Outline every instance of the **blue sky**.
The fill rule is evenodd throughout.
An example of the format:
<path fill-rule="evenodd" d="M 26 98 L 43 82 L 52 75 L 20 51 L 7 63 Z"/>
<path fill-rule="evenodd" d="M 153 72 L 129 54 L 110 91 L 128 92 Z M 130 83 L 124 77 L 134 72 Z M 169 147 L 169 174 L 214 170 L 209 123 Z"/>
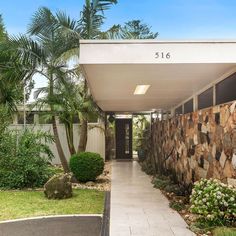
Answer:
<path fill-rule="evenodd" d="M 114 24 L 122 23 L 134 19 L 139 19 L 153 27 L 152 30 L 159 33 L 159 39 L 221 39 L 219 38 L 229 39 L 236 38 L 236 0 L 144 0 L 118 0 L 118 4 L 112 7 L 106 14 L 107 19 L 103 27 L 104 30 L 110 27 Z M 26 32 L 27 27 L 34 12 L 41 6 L 46 6 L 54 11 L 61 10 L 66 12 L 72 17 L 78 19 L 81 11 L 84 0 L 0 0 L 0 13 L 2 14 L 8 33 L 15 34 Z M 34 78 L 36 82 L 35 87 L 39 87 L 46 86 L 47 82 L 44 78 L 38 76 Z"/>
<path fill-rule="evenodd" d="M 159 39 L 189 39 L 230 38 L 236 38 L 236 0 L 148 0 L 144 1 L 140 0 L 118 0 L 118 4 L 110 9 L 106 14 L 107 18 L 104 29 L 115 24 L 124 22 L 133 19 L 140 19 L 152 26 L 153 31 L 159 31 Z M 84 0 L 0 0 L 0 11 L 3 15 L 4 20 L 7 29 L 10 34 L 24 33 L 32 15 L 40 6 L 46 6 L 53 10 L 60 10 L 65 11 L 74 18 L 79 18 L 80 13 Z"/>

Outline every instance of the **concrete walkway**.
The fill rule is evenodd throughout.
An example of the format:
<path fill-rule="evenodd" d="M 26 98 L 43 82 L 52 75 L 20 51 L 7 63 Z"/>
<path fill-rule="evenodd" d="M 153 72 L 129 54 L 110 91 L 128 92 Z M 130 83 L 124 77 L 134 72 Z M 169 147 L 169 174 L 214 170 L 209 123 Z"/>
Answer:
<path fill-rule="evenodd" d="M 135 161 L 131 162 L 118 162 L 114 161 L 112 164 L 112 174 L 111 197 L 111 211 L 110 232 L 110 236 L 191 236 L 196 235 L 187 229 L 187 225 L 179 214 L 168 206 L 169 202 L 158 189 L 153 188 L 149 177 L 141 171 L 139 164 Z"/>

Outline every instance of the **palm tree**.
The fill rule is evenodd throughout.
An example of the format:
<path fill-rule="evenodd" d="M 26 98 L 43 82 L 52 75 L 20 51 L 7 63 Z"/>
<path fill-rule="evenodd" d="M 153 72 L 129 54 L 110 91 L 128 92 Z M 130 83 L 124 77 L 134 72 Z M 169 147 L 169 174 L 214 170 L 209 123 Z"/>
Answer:
<path fill-rule="evenodd" d="M 28 73 L 30 70 L 31 74 L 39 73 L 48 79 L 48 98 L 49 106 L 53 115 L 52 116 L 53 130 L 55 138 L 55 141 L 60 159 L 65 172 L 69 172 L 68 164 L 60 142 L 55 116 L 56 110 L 53 99 L 55 92 L 54 86 L 56 82 L 65 80 L 68 70 L 67 59 L 75 55 L 79 48 L 79 40 L 87 38 L 88 39 L 97 38 L 104 20 L 104 10 L 107 10 L 117 0 L 86 0 L 81 14 L 81 18 L 79 21 L 71 20 L 66 14 L 59 12 L 54 15 L 52 13 L 49 9 L 44 7 L 39 9 L 34 15 L 28 31 L 30 37 L 21 35 L 17 37 L 11 37 L 9 40 L 10 49 L 15 51 L 12 61 L 18 61 L 25 67 L 29 66 Z M 79 151 L 85 150 L 87 139 L 87 125 L 88 121 L 86 104 L 89 97 L 87 85 L 85 81 L 83 88 L 83 93 L 84 109 L 81 109 L 81 129 Z"/>
<path fill-rule="evenodd" d="M 101 32 L 101 27 L 105 19 L 104 14 L 104 10 L 109 9 L 112 4 L 116 4 L 118 2 L 115 0 L 86 0 L 83 9 L 81 13 L 81 18 L 79 21 L 73 20 L 65 14 L 60 12 L 56 14 L 58 20 L 55 24 L 58 28 L 63 36 L 67 38 L 71 43 L 71 49 L 64 54 L 64 58 L 68 58 L 68 56 L 79 56 L 79 47 L 78 43 L 80 39 L 92 39 L 107 38 L 140 39 L 145 39 L 156 38 L 158 34 L 151 32 L 151 27 L 143 23 L 139 20 L 135 20 L 127 22 L 122 28 L 120 25 L 115 25 L 109 30 L 105 32 Z M 82 91 L 83 96 L 81 96 L 82 102 L 83 100 L 84 107 L 80 106 L 80 139 L 79 143 L 78 152 L 85 151 L 87 142 L 88 116 L 90 111 L 88 109 L 87 105 L 91 98 L 89 94 L 87 84 L 85 79 L 84 84 Z"/>
<path fill-rule="evenodd" d="M 10 48 L 15 50 L 15 54 L 12 59 L 20 62 L 22 66 L 27 65 L 31 67 L 32 74 L 38 73 L 42 75 L 47 78 L 49 91 L 48 96 L 49 106 L 53 114 L 52 119 L 53 130 L 57 149 L 61 162 L 65 172 L 69 172 L 69 168 L 59 137 L 54 110 L 55 110 L 54 104 L 50 101 L 54 94 L 54 86 L 56 81 L 63 81 L 66 76 L 65 76 L 68 72 L 66 63 L 61 60 L 60 58 L 67 50 L 71 48 L 63 39 L 59 33 L 57 28 L 54 24 L 55 21 L 56 23 L 56 19 L 48 8 L 41 8 L 33 17 L 32 21 L 29 28 L 30 37 L 19 35 L 21 36 L 9 38 L 9 42 Z"/>
<path fill-rule="evenodd" d="M 83 140 L 79 142 L 77 149 L 74 144 L 73 136 L 74 138 L 73 130 L 73 126 L 74 118 L 78 118 L 80 122 L 85 116 L 88 120 L 92 117 L 96 116 L 96 117 L 100 116 L 100 109 L 96 105 L 93 100 L 91 95 L 84 95 L 84 81 L 79 81 L 75 78 L 79 78 L 71 75 L 73 77 L 68 77 L 61 83 L 55 83 L 55 90 L 54 95 L 49 98 L 48 93 L 49 93 L 48 88 L 49 87 L 38 89 L 35 95 L 38 96 L 42 92 L 48 95 L 42 98 L 38 98 L 36 103 L 33 105 L 41 108 L 50 103 L 54 103 L 54 113 L 58 116 L 60 120 L 65 126 L 67 142 L 69 151 L 71 155 L 81 151 L 81 149 L 86 148 L 86 144 L 87 140 Z M 84 132 L 88 133 L 87 130 L 81 130 L 80 128 L 80 134 Z M 83 135 L 86 137 L 88 135 Z M 51 101 L 48 100 L 51 99 Z"/>
<path fill-rule="evenodd" d="M 105 20 L 104 11 L 109 9 L 112 5 L 117 3 L 117 0 L 86 0 L 81 13 L 81 19 L 78 21 L 72 20 L 65 14 L 60 12 L 56 14 L 58 21 L 56 24 L 62 35 L 67 38 L 71 42 L 71 49 L 63 56 L 79 56 L 79 44 L 78 44 L 81 39 L 95 39 L 100 38 L 101 32 L 101 27 Z M 91 96 L 89 93 L 87 85 L 86 80 L 84 80 L 84 86 L 82 87 L 82 91 L 83 96 L 81 96 L 84 106 L 80 111 L 80 139 L 78 148 L 78 152 L 85 151 L 87 142 L 88 118 L 90 111 L 88 108 L 88 104 L 91 100 Z"/>
<path fill-rule="evenodd" d="M 59 59 L 63 61 L 71 57 L 79 55 L 79 41 L 82 39 L 95 39 L 99 37 L 101 31 L 101 27 L 104 22 L 104 11 L 110 8 L 111 5 L 117 3 L 117 0 L 86 0 L 81 13 L 81 17 L 78 21 L 70 19 L 71 18 L 62 12 L 57 12 L 54 17 L 48 8 L 40 8 L 35 16 L 34 22 L 30 28 L 31 34 L 43 34 L 48 32 L 52 28 L 56 29 L 56 31 L 61 38 L 61 42 L 65 41 L 67 45 L 61 54 Z M 79 113 L 80 125 L 80 136 L 78 150 L 77 152 L 85 151 L 87 142 L 88 118 L 91 112 L 92 107 L 87 105 L 92 104 L 86 81 L 84 79 L 84 85 L 81 90 L 81 94 L 84 94 L 81 98 L 80 107 Z M 73 152 L 73 148 L 71 146 L 70 150 Z M 72 141 L 70 141 L 70 147 L 71 145 Z"/>

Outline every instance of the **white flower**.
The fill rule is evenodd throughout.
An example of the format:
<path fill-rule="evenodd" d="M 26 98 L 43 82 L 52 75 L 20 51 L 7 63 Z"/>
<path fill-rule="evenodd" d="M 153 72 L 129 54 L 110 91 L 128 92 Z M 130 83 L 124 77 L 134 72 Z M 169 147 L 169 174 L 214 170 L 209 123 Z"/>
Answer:
<path fill-rule="evenodd" d="M 234 197 L 231 197 L 230 200 L 232 202 L 236 201 L 235 200 Z"/>
<path fill-rule="evenodd" d="M 207 217 L 209 219 L 213 218 L 212 217 L 212 215 L 208 214 Z"/>

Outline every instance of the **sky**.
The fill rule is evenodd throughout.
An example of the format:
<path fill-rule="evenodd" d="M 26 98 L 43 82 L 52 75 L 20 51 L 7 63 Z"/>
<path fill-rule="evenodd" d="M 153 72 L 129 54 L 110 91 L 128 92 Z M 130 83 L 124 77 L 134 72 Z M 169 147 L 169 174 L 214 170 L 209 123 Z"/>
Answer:
<path fill-rule="evenodd" d="M 139 19 L 151 26 L 153 31 L 159 33 L 158 38 L 163 40 L 168 39 L 228 39 L 236 39 L 236 0 L 144 0 L 118 0 L 118 3 L 109 10 L 105 12 L 106 20 L 103 29 L 107 29 L 114 24 L 121 24 L 133 19 Z M 13 34 L 26 33 L 28 25 L 32 16 L 40 6 L 45 6 L 54 11 L 60 10 L 65 12 L 75 19 L 79 19 L 83 4 L 85 0 L 0 0 L 0 14 L 2 14 L 6 28 L 9 34 Z M 36 87 L 40 87 L 45 84 L 45 80 L 38 77 Z"/>
<path fill-rule="evenodd" d="M 107 19 L 103 28 L 106 29 L 114 24 L 121 23 L 134 19 L 140 19 L 151 26 L 153 30 L 159 32 L 159 39 L 189 39 L 230 38 L 236 38 L 236 17 L 235 13 L 236 9 L 236 0 L 144 0 L 118 0 L 118 4 L 112 7 L 106 14 Z M 53 11 L 61 10 L 66 12 L 72 17 L 78 19 L 81 11 L 84 0 L 0 0 L 0 13 L 3 14 L 4 21 L 7 29 L 10 34 L 26 33 L 27 26 L 32 16 L 40 6 L 47 6 Z"/>

